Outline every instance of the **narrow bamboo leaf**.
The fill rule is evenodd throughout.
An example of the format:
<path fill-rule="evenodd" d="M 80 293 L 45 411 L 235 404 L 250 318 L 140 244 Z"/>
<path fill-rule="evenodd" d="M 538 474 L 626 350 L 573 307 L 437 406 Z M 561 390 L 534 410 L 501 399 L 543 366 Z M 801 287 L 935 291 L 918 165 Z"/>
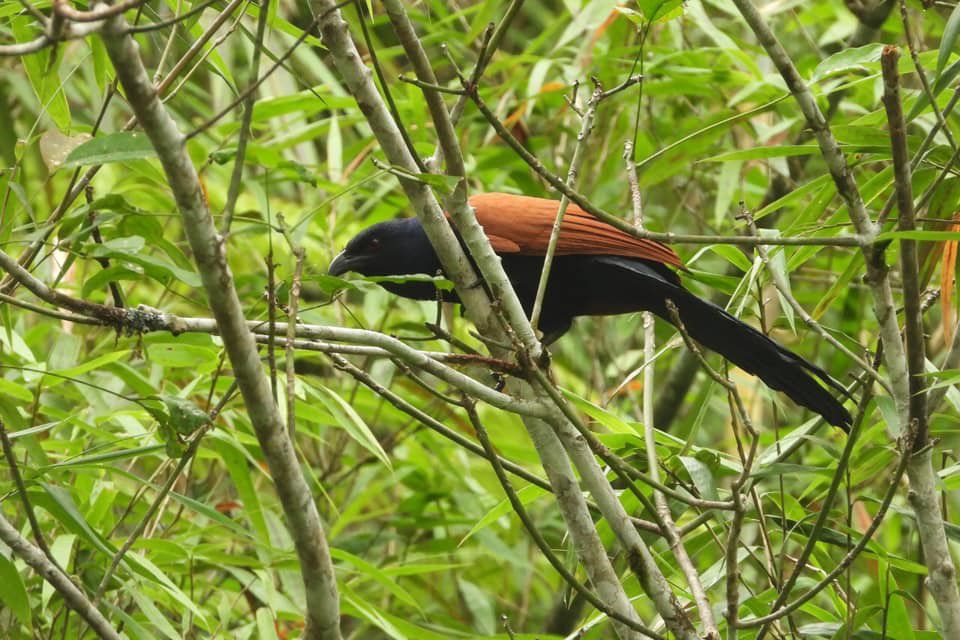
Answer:
<path fill-rule="evenodd" d="M 458 578 L 457 583 L 462 598 L 473 619 L 475 630 L 484 637 L 488 637 L 494 634 L 496 629 L 496 621 L 495 608 L 490 593 L 469 580 Z"/>
<path fill-rule="evenodd" d="M 258 607 L 255 614 L 259 640 L 278 640 L 276 629 L 276 622 L 274 616 L 269 607 Z"/>
<path fill-rule="evenodd" d="M 738 161 L 723 163 L 718 179 L 718 186 L 717 193 L 714 205 L 714 224 L 720 226 L 727 215 L 731 204 L 738 190 L 740 177 L 740 173 L 742 166 L 742 162 Z"/>
<path fill-rule="evenodd" d="M 579 409 L 615 433 L 621 433 L 635 435 L 639 433 L 635 428 L 615 414 L 600 407 L 566 390 L 561 390 L 567 399 L 571 402 Z"/>
<path fill-rule="evenodd" d="M 933 84 L 931 92 L 935 99 L 939 96 L 942 91 L 952 84 L 954 79 L 960 74 L 960 60 L 956 60 L 940 73 L 938 77 Z M 922 93 L 918 98 L 905 119 L 909 122 L 916 118 L 930 104 L 926 93 Z"/>
<path fill-rule="evenodd" d="M 960 5 L 956 5 L 953 9 L 945 27 L 940 44 L 938 55 L 936 74 L 938 78 L 946 66 L 951 54 L 954 50 L 958 35 L 960 35 Z"/>
<path fill-rule="evenodd" d="M 719 498 L 714 479 L 709 466 L 696 458 L 688 456 L 678 456 L 678 458 L 685 468 L 693 481 L 697 489 L 704 498 L 711 500 L 717 500 Z"/>
<path fill-rule="evenodd" d="M 393 579 L 377 567 L 363 559 L 342 549 L 330 548 L 332 558 L 346 562 L 354 566 L 360 574 L 376 582 L 386 589 L 400 600 L 422 612 L 420 605 L 414 598 Z"/>
<path fill-rule="evenodd" d="M 811 77 L 811 82 L 816 82 L 834 74 L 853 70 L 870 71 L 863 65 L 879 61 L 884 45 L 879 43 L 875 43 L 855 48 L 845 48 L 839 52 L 830 56 L 818 64 Z"/>
<path fill-rule="evenodd" d="M 13 613 L 23 626 L 31 629 L 32 623 L 32 613 L 27 592 L 21 577 L 14 564 L 5 556 L 0 553 L 0 601 Z"/>
<path fill-rule="evenodd" d="M 69 573 L 70 571 L 72 555 L 77 536 L 73 534 L 64 534 L 56 537 L 49 546 L 51 554 L 56 561 L 58 565 Z M 45 610 L 56 591 L 51 583 L 44 581 L 41 591 L 41 606 Z"/>
<path fill-rule="evenodd" d="M 940 242 L 960 240 L 960 231 L 943 231 L 921 230 L 914 230 L 910 231 L 891 231 L 880 234 L 877 238 L 878 241 L 891 240 L 911 240 Z"/>
<path fill-rule="evenodd" d="M 335 392 L 325 386 L 319 385 L 314 388 L 315 394 L 333 416 L 339 425 L 359 444 L 370 452 L 386 466 L 392 470 L 392 466 L 388 456 L 373 433 L 358 413 Z"/>
<path fill-rule="evenodd" d="M 118 350 L 98 357 L 79 365 L 67 369 L 63 369 L 53 372 L 65 378 L 75 378 L 81 375 L 98 369 L 106 365 L 128 357 L 131 352 L 128 350 Z M 46 386 L 51 387 L 66 381 L 62 378 L 51 378 Z"/>
<path fill-rule="evenodd" d="M 62 166 L 64 168 L 72 168 L 80 166 L 104 164 L 114 162 L 124 162 L 154 157 L 156 153 L 149 139 L 145 134 L 138 132 L 117 132 L 100 135 L 77 147 L 68 155 Z"/>
<path fill-rule="evenodd" d="M 477 532 L 489 526 L 494 522 L 508 513 L 512 512 L 512 506 L 506 497 L 484 515 L 459 542 L 460 547 L 471 537 Z M 526 505 L 547 493 L 545 490 L 535 485 L 528 485 L 516 491 L 517 496 L 522 504 Z"/>
<path fill-rule="evenodd" d="M 249 518 L 261 544 L 265 545 L 270 543 L 269 531 L 259 496 L 255 489 L 250 471 L 250 466 L 240 446 L 228 434 L 218 433 L 209 440 L 210 445 L 219 455 L 227 469 L 236 489 L 237 494 L 243 505 L 243 514 Z"/>
<path fill-rule="evenodd" d="M 723 153 L 700 160 L 700 162 L 723 162 L 798 156 L 815 154 L 819 152 L 819 147 L 815 145 L 778 145 L 774 146 L 762 146 L 728 152 Z"/>
<path fill-rule="evenodd" d="M 126 589 L 125 592 L 131 595 L 140 610 L 157 631 L 171 640 L 178 640 L 180 635 L 154 603 L 152 599 L 147 597 L 138 587 L 132 585 L 132 588 Z"/>

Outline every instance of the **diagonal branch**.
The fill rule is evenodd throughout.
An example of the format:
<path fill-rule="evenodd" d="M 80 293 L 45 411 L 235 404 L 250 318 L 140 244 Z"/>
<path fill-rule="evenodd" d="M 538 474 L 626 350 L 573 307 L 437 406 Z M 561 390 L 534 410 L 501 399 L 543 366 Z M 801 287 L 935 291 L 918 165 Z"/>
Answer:
<path fill-rule="evenodd" d="M 80 589 L 44 555 L 42 551 L 20 535 L 19 531 L 0 513 L 0 538 L 11 550 L 15 555 L 23 560 L 43 577 L 61 595 L 68 606 L 79 614 L 99 637 L 105 640 L 120 640 L 122 636 L 113 628 L 109 622 Z"/>
<path fill-rule="evenodd" d="M 307 638 L 339 640 L 339 605 L 335 574 L 317 508 L 301 470 L 291 441 L 281 418 L 259 359 L 255 341 L 244 319 L 243 310 L 227 263 L 223 244 L 215 229 L 196 171 L 186 151 L 184 136 L 162 104 L 139 56 L 138 46 L 128 33 L 125 20 L 121 16 L 109 20 L 103 32 L 104 43 L 134 113 L 155 148 L 178 206 L 206 293 L 253 425 L 274 481 L 300 561 L 300 567 L 305 586 L 307 607 Z"/>

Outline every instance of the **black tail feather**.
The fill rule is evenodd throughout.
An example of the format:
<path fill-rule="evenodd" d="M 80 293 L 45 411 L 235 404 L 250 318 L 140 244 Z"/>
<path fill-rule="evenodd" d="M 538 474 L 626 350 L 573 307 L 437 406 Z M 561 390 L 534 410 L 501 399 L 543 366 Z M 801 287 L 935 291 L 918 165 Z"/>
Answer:
<path fill-rule="evenodd" d="M 758 377 L 770 388 L 784 393 L 795 402 L 819 414 L 830 424 L 848 431 L 852 421 L 851 415 L 832 394 L 829 389 L 820 384 L 813 376 L 846 395 L 846 391 L 824 371 L 728 313 L 720 307 L 708 301 L 701 299 L 675 284 L 669 295 L 678 309 L 679 316 L 690 336 L 709 349 L 722 355 L 742 369 Z"/>

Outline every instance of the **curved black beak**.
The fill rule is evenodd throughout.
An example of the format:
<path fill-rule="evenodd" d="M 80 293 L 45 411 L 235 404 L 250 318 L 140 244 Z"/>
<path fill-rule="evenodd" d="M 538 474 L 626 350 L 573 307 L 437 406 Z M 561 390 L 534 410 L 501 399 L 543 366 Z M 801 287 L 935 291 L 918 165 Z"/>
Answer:
<path fill-rule="evenodd" d="M 344 250 L 334 257 L 328 268 L 328 275 L 339 276 L 351 270 L 353 261 L 350 256 L 348 256 Z"/>

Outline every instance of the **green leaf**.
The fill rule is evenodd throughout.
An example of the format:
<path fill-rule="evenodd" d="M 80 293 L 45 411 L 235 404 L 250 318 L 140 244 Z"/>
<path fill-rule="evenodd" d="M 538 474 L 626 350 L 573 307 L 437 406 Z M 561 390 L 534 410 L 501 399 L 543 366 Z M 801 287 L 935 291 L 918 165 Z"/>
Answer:
<path fill-rule="evenodd" d="M 960 240 L 960 231 L 939 231 L 917 230 L 909 231 L 891 231 L 882 233 L 877 236 L 877 241 L 894 240 L 906 240 L 929 241 L 940 242 Z"/>
<path fill-rule="evenodd" d="M 496 622 L 495 607 L 489 592 L 472 582 L 459 577 L 457 582 L 462 599 L 470 613 L 477 631 L 484 636 L 490 636 L 496 632 Z"/>
<path fill-rule="evenodd" d="M 960 60 L 956 60 L 940 74 L 933 84 L 931 92 L 935 99 L 939 96 L 942 91 L 952 84 L 953 80 L 960 74 Z M 914 120 L 929 104 L 929 100 L 925 91 L 917 99 L 906 118 L 907 122 Z"/>
<path fill-rule="evenodd" d="M 147 597 L 137 585 L 133 584 L 123 591 L 130 595 L 136 603 L 140 611 L 153 626 L 158 631 L 171 640 L 178 640 L 181 636 L 170 623 L 167 618 L 157 607 L 151 598 Z"/>
<path fill-rule="evenodd" d="M 243 505 L 243 514 L 248 518 L 261 543 L 266 545 L 270 540 L 269 529 L 264 514 L 262 505 L 254 485 L 254 476 L 251 472 L 251 464 L 247 457 L 243 447 L 238 444 L 231 434 L 225 434 L 214 432 L 209 441 L 212 448 L 217 451 L 233 481 L 237 494 Z"/>
<path fill-rule="evenodd" d="M 936 76 L 938 78 L 946 66 L 951 54 L 954 50 L 955 43 L 960 32 L 960 5 L 956 5 L 953 9 L 945 27 L 939 48 L 937 63 Z"/>
<path fill-rule="evenodd" d="M 727 152 L 703 159 L 698 162 L 725 162 L 743 160 L 750 160 L 780 157 L 789 157 L 815 154 L 819 152 L 819 147 L 815 145 L 779 145 L 775 146 L 762 146 Z"/>
<path fill-rule="evenodd" d="M 717 179 L 718 183 L 717 193 L 714 205 L 714 224 L 720 226 L 729 212 L 729 208 L 735 197 L 739 189 L 740 177 L 740 173 L 742 166 L 742 162 L 736 161 L 723 163 L 720 174 Z"/>
<path fill-rule="evenodd" d="M 0 395 L 26 403 L 32 402 L 34 394 L 26 387 L 4 378 L 0 378 Z"/>
<path fill-rule="evenodd" d="M 61 57 L 66 47 L 45 47 L 39 51 L 19 58 L 29 80 L 30 85 L 39 101 L 40 111 L 47 113 L 61 132 L 69 132 L 72 123 L 69 103 L 64 93 L 59 72 Z M 33 19 L 24 14 L 12 18 L 9 23 L 17 42 L 24 42 L 32 40 L 40 34 Z M 55 51 L 55 57 L 51 57 Z"/>
<path fill-rule="evenodd" d="M 627 422 L 612 412 L 608 411 L 569 391 L 561 389 L 566 398 L 579 409 L 611 431 L 617 433 L 635 435 L 640 435 L 640 432 Z"/>
<path fill-rule="evenodd" d="M 209 371 L 216 367 L 219 352 L 216 348 L 196 345 L 168 343 L 168 344 L 151 344 L 148 351 L 150 361 L 160 366 L 177 368 L 184 367 L 195 369 L 198 373 Z"/>
<path fill-rule="evenodd" d="M 688 456 L 677 456 L 689 474 L 701 496 L 709 500 L 718 500 L 719 498 L 712 472 L 709 466 L 700 460 L 696 458 Z"/>
<path fill-rule="evenodd" d="M 62 166 L 64 168 L 71 168 L 80 166 L 97 165 L 115 162 L 123 162 L 154 157 L 156 153 L 149 139 L 145 134 L 138 132 L 117 132 L 100 135 L 74 149 L 67 157 Z"/>
<path fill-rule="evenodd" d="M 101 368 L 109 364 L 129 357 L 131 351 L 121 349 L 121 350 L 110 352 L 79 365 L 73 367 L 51 372 L 58 374 L 56 378 L 51 377 L 45 384 L 48 388 L 61 384 L 71 378 L 76 378 L 84 374 Z"/>
<path fill-rule="evenodd" d="M 682 8 L 683 4 L 681 0 L 636 0 L 636 3 L 646 19 L 651 22 L 660 22 L 665 21 L 682 14 Z M 680 13 L 676 13 L 679 9 Z"/>
<path fill-rule="evenodd" d="M 392 471 L 392 466 L 388 456 L 373 433 L 358 413 L 335 392 L 327 387 L 320 385 L 314 388 L 317 397 L 338 423 L 359 445 L 366 449 Z"/>
<path fill-rule="evenodd" d="M 56 537 L 50 545 L 50 550 L 51 554 L 59 566 L 69 573 L 70 569 L 74 546 L 76 542 L 77 536 L 73 534 L 64 534 Z M 51 599 L 56 592 L 55 588 L 48 582 L 44 581 L 41 596 L 42 606 L 45 610 Z"/>
<path fill-rule="evenodd" d="M 444 174 L 426 173 L 415 174 L 417 180 L 432 187 L 441 194 L 445 196 L 451 195 L 461 180 L 459 177 Z"/>
<path fill-rule="evenodd" d="M 452 291 L 454 287 L 453 282 L 445 278 L 423 274 L 410 274 L 412 275 L 394 276 L 367 276 L 363 279 L 375 283 L 393 283 L 400 284 L 414 282 L 431 283 L 438 289 L 445 291 Z"/>
<path fill-rule="evenodd" d="M 833 74 L 854 70 L 870 71 L 863 64 L 879 61 L 884 45 L 880 43 L 875 43 L 855 48 L 845 48 L 839 52 L 830 56 L 818 64 L 811 75 L 811 82 L 817 82 Z"/>
<path fill-rule="evenodd" d="M 881 564 L 880 566 L 887 583 L 882 591 L 890 594 L 886 600 L 887 607 L 886 626 L 889 638 L 895 638 L 899 640 L 914 640 L 915 636 L 910 613 L 906 606 L 905 600 L 912 599 L 911 595 L 905 593 L 899 588 L 892 572 Z"/>
<path fill-rule="evenodd" d="M 5 556 L 0 553 L 0 601 L 13 612 L 22 625 L 28 628 L 32 627 L 32 614 L 27 592 L 21 577 L 14 564 Z"/>
<path fill-rule="evenodd" d="M 278 640 L 276 629 L 276 623 L 274 616 L 269 607 L 263 606 L 256 609 L 255 614 L 258 640 Z"/>
<path fill-rule="evenodd" d="M 155 444 L 93 455 L 78 457 L 42 467 L 41 470 L 64 469 L 78 467 L 90 466 L 103 467 L 104 463 L 131 459 L 156 453 L 163 449 L 163 445 Z"/>
<path fill-rule="evenodd" d="M 460 541 L 458 546 L 462 546 L 465 542 L 477 532 L 489 526 L 494 522 L 507 514 L 512 512 L 512 506 L 508 498 L 504 498 L 481 518 Z M 535 485 L 529 484 L 516 491 L 517 497 L 524 506 L 548 493 L 547 491 Z"/>
<path fill-rule="evenodd" d="M 369 562 L 355 555 L 341 549 L 331 548 L 330 553 L 333 558 L 346 562 L 354 566 L 360 574 L 376 582 L 400 600 L 423 613 L 419 603 L 391 577 Z"/>
<path fill-rule="evenodd" d="M 85 298 L 89 297 L 91 293 L 106 288 L 111 282 L 130 281 L 135 281 L 143 277 L 143 269 L 133 268 L 123 265 L 112 265 L 107 268 L 100 270 L 84 280 L 81 292 L 81 297 Z"/>

